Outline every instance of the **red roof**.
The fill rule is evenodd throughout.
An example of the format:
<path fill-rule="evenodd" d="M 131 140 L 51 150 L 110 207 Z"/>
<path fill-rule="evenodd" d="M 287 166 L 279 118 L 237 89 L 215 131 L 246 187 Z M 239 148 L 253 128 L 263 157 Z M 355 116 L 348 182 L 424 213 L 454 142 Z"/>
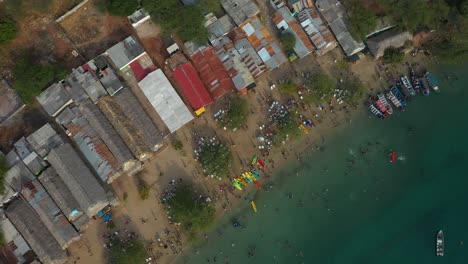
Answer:
<path fill-rule="evenodd" d="M 189 61 L 185 63 L 180 65 L 173 71 L 173 75 L 177 83 L 188 100 L 191 106 L 195 111 L 211 103 L 212 99 L 206 89 L 199 77 L 194 67 Z"/>
<path fill-rule="evenodd" d="M 234 84 L 230 78 L 227 72 L 219 59 L 212 46 L 210 46 L 192 55 L 192 59 L 194 63 L 194 65 L 200 73 L 200 77 L 203 82 L 207 88 L 212 97 L 216 99 L 220 97 L 230 91 L 235 90 Z"/>
<path fill-rule="evenodd" d="M 138 82 L 140 81 L 149 74 L 152 70 L 150 67 L 145 68 L 141 65 L 139 60 L 136 60 L 131 63 L 130 62 L 130 67 L 132 70 L 134 74 L 134 75 Z"/>

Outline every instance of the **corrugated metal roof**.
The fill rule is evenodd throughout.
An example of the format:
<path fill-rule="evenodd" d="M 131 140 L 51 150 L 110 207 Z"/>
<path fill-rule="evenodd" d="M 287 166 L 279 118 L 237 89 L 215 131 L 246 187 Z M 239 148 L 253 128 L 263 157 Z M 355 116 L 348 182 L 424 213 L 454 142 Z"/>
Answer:
<path fill-rule="evenodd" d="M 196 53 L 191 56 L 193 62 L 200 75 L 200 77 L 211 96 L 216 99 L 229 92 L 234 89 L 234 85 L 228 74 L 224 68 L 221 62 L 217 56 L 212 46 L 208 46 L 201 49 Z"/>
<path fill-rule="evenodd" d="M 237 25 L 238 25 L 242 24 L 245 20 L 260 13 L 260 11 L 256 4 L 251 0 L 221 0 L 221 3 L 224 9 L 231 17 Z"/>
<path fill-rule="evenodd" d="M 227 34 L 233 29 L 235 28 L 235 24 L 234 23 L 228 15 L 224 15 L 224 16 L 218 19 L 214 22 L 208 25 L 207 29 L 210 34 L 210 40 L 213 40 Z"/>
<path fill-rule="evenodd" d="M 69 222 L 41 184 L 36 179 L 23 186 L 21 193 L 38 215 L 40 219 L 44 224 L 63 249 L 67 248 L 70 243 L 80 238 L 79 235 Z"/>
<path fill-rule="evenodd" d="M 147 76 L 146 78 L 139 82 L 139 87 L 168 128 L 171 133 L 174 132 L 182 126 L 192 120 L 193 116 L 166 77 L 160 68 Z"/>
<path fill-rule="evenodd" d="M 50 116 L 55 116 L 64 108 L 72 102 L 71 98 L 65 89 L 63 83 L 55 83 L 48 88 L 44 91 L 38 96 L 36 98 L 45 110 Z"/>
<path fill-rule="evenodd" d="M 32 250 L 24 239 L 8 218 L 2 213 L 1 227 L 5 243 L 4 246 L 8 247 L 13 253 L 16 258 L 15 263 L 25 263 L 26 261 L 25 257 L 28 252 Z"/>
<path fill-rule="evenodd" d="M 194 67 L 189 61 L 177 67 L 173 72 L 173 75 L 182 91 L 192 107 L 195 111 L 204 107 L 213 102 L 205 87 L 197 74 Z"/>
<path fill-rule="evenodd" d="M 142 46 L 138 43 L 136 39 L 131 36 L 122 41 L 118 43 L 106 51 L 106 53 L 109 57 L 113 64 L 119 69 L 121 69 L 129 64 L 134 60 L 140 56 L 145 52 Z"/>
<path fill-rule="evenodd" d="M 18 161 L 6 172 L 5 177 L 5 181 L 11 188 L 17 192 L 20 192 L 23 186 L 28 183 L 35 179 L 33 175 L 22 161 Z"/>
<path fill-rule="evenodd" d="M 265 71 L 267 67 L 261 59 L 252 45 L 246 37 L 245 33 L 239 28 L 235 28 L 229 35 L 229 36 L 234 43 L 236 49 L 241 57 L 242 60 L 245 64 L 249 70 L 251 74 L 255 77 L 259 75 Z"/>
<path fill-rule="evenodd" d="M 63 140 L 55 131 L 50 124 L 46 124 L 40 128 L 27 137 L 27 140 L 32 147 L 40 156 L 44 158 L 48 154 L 50 150 L 62 144 L 63 144 Z"/>

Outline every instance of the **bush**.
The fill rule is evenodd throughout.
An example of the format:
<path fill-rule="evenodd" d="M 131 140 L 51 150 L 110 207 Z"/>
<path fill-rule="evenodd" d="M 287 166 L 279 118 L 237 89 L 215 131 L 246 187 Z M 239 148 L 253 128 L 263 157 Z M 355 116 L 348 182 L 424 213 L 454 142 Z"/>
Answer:
<path fill-rule="evenodd" d="M 139 5 L 138 1 L 136 0 L 105 0 L 105 5 L 106 9 L 109 13 L 110 14 L 116 16 L 126 16 L 130 15 L 138 9 Z"/>
<path fill-rule="evenodd" d="M 292 33 L 284 32 L 286 33 L 282 33 L 280 37 L 280 41 L 284 50 L 286 51 L 290 51 L 293 50 L 296 43 L 296 41 L 295 37 Z"/>
<path fill-rule="evenodd" d="M 368 33 L 372 33 L 376 29 L 377 23 L 377 18 L 375 14 L 364 6 L 361 0 L 353 0 L 351 1 L 345 1 L 346 6 L 349 10 L 349 16 L 350 32 L 353 38 L 358 41 L 363 41 Z"/>
<path fill-rule="evenodd" d="M 318 103 L 324 100 L 329 100 L 333 96 L 336 85 L 335 81 L 327 75 L 322 73 L 314 74 L 308 84 L 311 88 L 311 92 L 304 96 L 306 102 L 311 103 Z"/>
<path fill-rule="evenodd" d="M 129 241 L 124 243 L 118 240 L 113 241 L 113 244 L 110 250 L 109 263 L 114 264 L 129 264 L 146 263 L 147 255 L 147 251 L 143 243 L 139 240 Z"/>
<path fill-rule="evenodd" d="M 290 114 L 289 114 L 282 120 L 283 121 L 278 123 L 277 127 L 278 129 L 276 137 L 274 139 L 274 144 L 277 145 L 281 144 L 289 139 L 293 139 L 298 137 L 299 136 L 301 132 L 299 128 L 299 125 L 295 118 Z"/>
<path fill-rule="evenodd" d="M 7 17 L 2 17 L 4 18 L 0 18 L 0 45 L 2 45 L 6 44 L 15 38 L 17 34 L 17 30 L 16 23 L 14 20 Z"/>
<path fill-rule="evenodd" d="M 18 59 L 12 70 L 15 80 L 13 87 L 18 93 L 25 104 L 32 104 L 36 96 L 40 94 L 42 90 L 55 81 L 63 79 L 66 75 L 67 71 L 59 65 L 42 65 L 34 61 L 34 59 L 28 55 L 24 55 Z"/>
<path fill-rule="evenodd" d="M 2 195 L 4 194 L 6 190 L 5 183 L 5 178 L 6 174 L 9 169 L 9 168 L 8 164 L 7 164 L 4 156 L 0 156 L 0 194 Z"/>
<path fill-rule="evenodd" d="M 404 59 L 404 54 L 399 50 L 401 49 L 391 48 L 387 48 L 386 50 L 385 48 L 383 59 L 384 59 L 384 63 L 389 64 L 399 64 L 403 63 Z"/>
<path fill-rule="evenodd" d="M 181 224 L 184 229 L 189 232 L 190 237 L 194 237 L 201 231 L 207 228 L 213 223 L 215 210 L 214 208 L 196 193 L 192 186 L 184 183 L 178 183 L 176 187 L 174 195 L 167 202 L 169 207 L 169 213 L 173 220 Z"/>
<path fill-rule="evenodd" d="M 171 144 L 172 144 L 172 147 L 176 150 L 181 150 L 183 148 L 183 144 L 180 140 L 176 139 L 174 139 Z"/>
<path fill-rule="evenodd" d="M 150 190 L 150 186 L 148 186 L 148 185 L 144 183 L 140 185 L 138 191 L 141 199 L 143 200 L 147 200 L 149 197 Z"/>
<path fill-rule="evenodd" d="M 291 95 L 296 95 L 297 93 L 298 88 L 296 84 L 289 80 L 281 84 L 279 84 L 279 89 L 282 91 Z"/>
<path fill-rule="evenodd" d="M 232 158 L 232 154 L 229 148 L 224 145 L 220 143 L 214 143 L 210 144 L 205 144 L 200 147 L 199 160 L 205 173 L 209 176 L 220 177 L 226 177 L 229 172 L 229 168 L 231 165 Z"/>
<path fill-rule="evenodd" d="M 365 94 L 366 88 L 363 83 L 356 79 L 355 80 L 351 80 L 344 83 L 344 87 L 345 93 L 344 99 L 348 101 L 351 105 L 357 105 L 362 98 L 363 98 Z"/>
<path fill-rule="evenodd" d="M 239 128 L 245 124 L 247 120 L 249 111 L 248 106 L 248 102 L 241 98 L 236 96 L 231 99 L 229 103 L 227 111 L 220 123 L 222 126 L 226 127 L 231 130 Z"/>

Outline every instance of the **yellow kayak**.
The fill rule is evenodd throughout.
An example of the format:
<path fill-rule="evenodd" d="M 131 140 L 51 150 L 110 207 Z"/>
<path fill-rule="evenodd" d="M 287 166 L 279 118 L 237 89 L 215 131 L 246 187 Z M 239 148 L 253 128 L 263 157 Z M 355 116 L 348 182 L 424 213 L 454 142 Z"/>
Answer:
<path fill-rule="evenodd" d="M 251 201 L 251 206 L 254 212 L 256 213 L 257 212 L 257 208 L 255 202 L 253 201 Z"/>
<path fill-rule="evenodd" d="M 302 124 L 301 123 L 300 128 L 303 132 L 304 134 L 308 134 L 308 131 L 306 127 Z"/>

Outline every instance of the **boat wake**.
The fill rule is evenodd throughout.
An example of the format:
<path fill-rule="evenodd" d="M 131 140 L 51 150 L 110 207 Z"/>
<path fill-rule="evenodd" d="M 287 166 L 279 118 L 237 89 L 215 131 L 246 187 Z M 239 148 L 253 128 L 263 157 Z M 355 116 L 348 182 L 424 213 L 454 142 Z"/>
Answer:
<path fill-rule="evenodd" d="M 406 157 L 402 155 L 400 155 L 400 157 L 399 155 L 397 159 L 400 161 L 405 161 L 406 159 Z"/>
<path fill-rule="evenodd" d="M 353 149 L 349 148 L 348 151 L 349 154 L 353 156 L 355 156 L 355 153 Z"/>

